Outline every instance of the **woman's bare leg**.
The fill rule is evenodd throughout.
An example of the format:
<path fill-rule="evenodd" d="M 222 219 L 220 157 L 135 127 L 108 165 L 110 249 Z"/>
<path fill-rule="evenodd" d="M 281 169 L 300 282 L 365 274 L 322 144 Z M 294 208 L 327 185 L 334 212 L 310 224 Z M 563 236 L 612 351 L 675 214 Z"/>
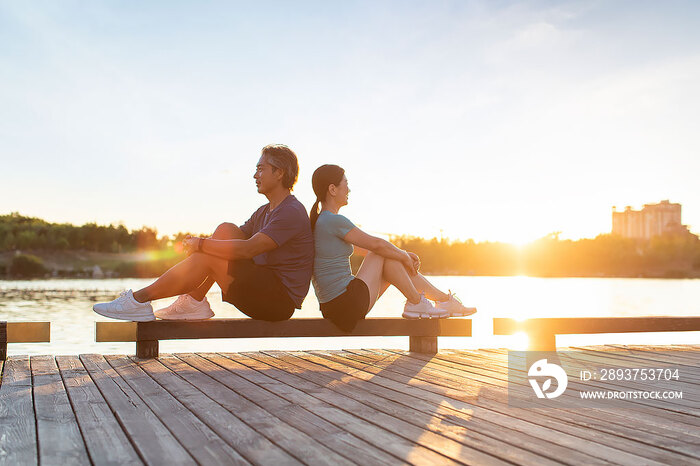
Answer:
<path fill-rule="evenodd" d="M 368 288 L 370 297 L 370 303 L 369 307 L 370 311 L 379 296 L 382 285 L 383 264 L 385 259 L 381 256 L 370 252 L 365 257 L 357 273 L 356 277 L 364 281 Z"/>
<path fill-rule="evenodd" d="M 411 277 L 402 263 L 392 259 L 385 259 L 383 270 L 383 279 L 396 286 L 407 299 L 411 303 L 416 304 L 421 301 L 420 292 L 414 285 Z"/>
<path fill-rule="evenodd" d="M 213 239 L 221 240 L 234 239 L 245 239 L 245 235 L 239 227 L 232 223 L 221 223 L 216 229 L 211 237 Z M 200 302 L 206 295 L 215 282 L 214 278 L 206 277 L 199 285 L 188 292 L 190 296 Z"/>
<path fill-rule="evenodd" d="M 419 292 L 424 293 L 427 298 L 439 302 L 446 301 L 449 299 L 449 295 L 443 292 L 429 282 L 424 276 L 420 274 L 416 274 L 415 276 L 411 276 L 412 281 L 415 287 Z"/>
<path fill-rule="evenodd" d="M 220 258 L 199 253 L 196 252 L 170 269 L 153 283 L 147 287 L 133 293 L 135 299 L 140 302 L 144 302 L 184 294 L 198 286 L 208 277 L 212 277 L 222 289 L 228 289 L 233 279 L 228 273 L 228 261 Z"/>
<path fill-rule="evenodd" d="M 357 278 L 361 279 L 367 284 L 370 295 L 370 309 L 385 290 L 391 284 L 397 287 L 407 298 L 409 302 L 416 303 L 420 301 L 420 294 L 416 289 L 402 264 L 393 260 L 388 260 L 381 256 L 374 253 L 369 253 L 365 258 L 357 274 Z"/>

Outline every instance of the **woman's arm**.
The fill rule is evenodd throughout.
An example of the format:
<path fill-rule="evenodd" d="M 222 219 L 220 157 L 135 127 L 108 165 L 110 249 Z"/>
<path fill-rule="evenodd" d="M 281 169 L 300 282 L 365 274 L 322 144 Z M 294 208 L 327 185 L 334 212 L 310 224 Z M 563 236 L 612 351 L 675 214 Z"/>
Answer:
<path fill-rule="evenodd" d="M 200 252 L 229 260 L 244 259 L 249 259 L 260 254 L 274 249 L 278 247 L 277 243 L 265 234 L 259 232 L 250 238 L 245 240 L 238 239 L 228 240 L 219 240 L 207 238 L 184 238 L 183 245 L 188 252 Z"/>
<path fill-rule="evenodd" d="M 405 251 L 400 249 L 388 241 L 368 234 L 356 227 L 346 234 L 343 239 L 347 242 L 352 244 L 357 247 L 366 249 L 384 257 L 388 259 L 393 259 L 402 263 L 411 274 L 415 274 L 414 260 L 410 254 Z"/>

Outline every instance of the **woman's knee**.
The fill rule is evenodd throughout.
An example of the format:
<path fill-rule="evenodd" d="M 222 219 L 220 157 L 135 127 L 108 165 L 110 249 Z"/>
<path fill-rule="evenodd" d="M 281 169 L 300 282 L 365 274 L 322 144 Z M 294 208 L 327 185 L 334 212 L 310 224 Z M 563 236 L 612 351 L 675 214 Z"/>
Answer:
<path fill-rule="evenodd" d="M 403 266 L 403 265 L 400 261 L 393 259 L 385 259 L 383 263 L 384 267 L 384 268 L 391 267 Z"/>
<path fill-rule="evenodd" d="M 364 261 L 372 261 L 379 262 L 383 263 L 386 259 L 382 256 L 374 252 L 369 251 L 366 255 L 364 259 Z"/>

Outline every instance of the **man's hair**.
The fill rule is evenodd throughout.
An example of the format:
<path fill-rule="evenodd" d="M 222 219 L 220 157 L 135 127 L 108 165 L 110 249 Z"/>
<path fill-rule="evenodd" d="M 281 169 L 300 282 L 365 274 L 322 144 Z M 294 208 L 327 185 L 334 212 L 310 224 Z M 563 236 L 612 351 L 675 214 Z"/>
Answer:
<path fill-rule="evenodd" d="M 298 177 L 299 167 L 297 157 L 295 153 L 290 148 L 285 145 L 279 144 L 266 145 L 262 150 L 262 155 L 266 157 L 269 164 L 278 169 L 282 170 L 283 174 L 282 183 L 284 187 L 291 190 L 296 182 Z"/>

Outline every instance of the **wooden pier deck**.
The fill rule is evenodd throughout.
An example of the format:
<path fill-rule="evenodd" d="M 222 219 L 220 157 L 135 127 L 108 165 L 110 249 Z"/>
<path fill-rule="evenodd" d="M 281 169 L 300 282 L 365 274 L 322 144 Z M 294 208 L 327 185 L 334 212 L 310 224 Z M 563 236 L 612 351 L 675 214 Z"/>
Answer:
<path fill-rule="evenodd" d="M 486 350 L 443 350 L 433 356 L 396 350 L 299 351 L 220 354 L 208 353 L 163 355 L 159 359 L 141 360 L 126 356 L 12 356 L 3 364 L 0 391 L 0 464 L 228 464 L 286 465 L 291 464 L 371 465 L 380 464 L 626 464 L 636 466 L 654 464 L 700 464 L 700 400 L 691 396 L 655 407 L 633 401 L 623 402 L 624 408 L 561 409 L 517 408 L 507 405 L 506 350 Z M 619 358 L 670 359 L 647 350 L 673 351 L 672 362 L 682 366 L 688 377 L 682 382 L 696 393 L 700 380 L 700 345 L 677 347 L 584 347 L 593 356 L 620 350 Z"/>

